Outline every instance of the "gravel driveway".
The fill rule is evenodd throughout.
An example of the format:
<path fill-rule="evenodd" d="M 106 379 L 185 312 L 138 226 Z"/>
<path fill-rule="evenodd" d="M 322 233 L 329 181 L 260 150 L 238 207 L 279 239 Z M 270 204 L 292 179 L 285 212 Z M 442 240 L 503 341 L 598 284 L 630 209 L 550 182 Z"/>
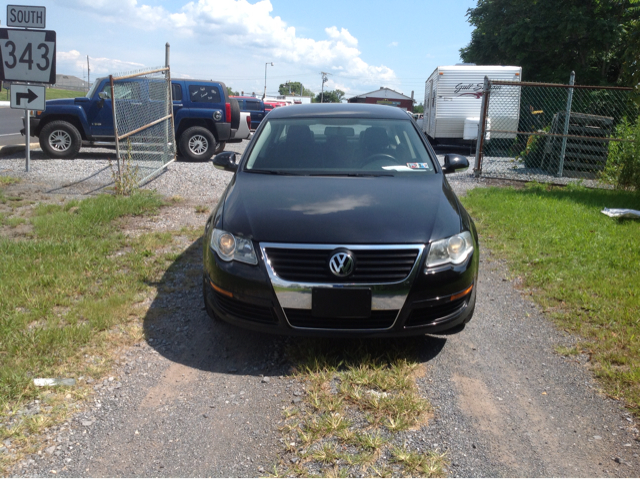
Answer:
<path fill-rule="evenodd" d="M 279 429 L 283 408 L 305 396 L 301 385 L 287 376 L 290 368 L 284 352 L 289 338 L 256 334 L 209 320 L 203 309 L 199 283 L 188 272 L 200 267 L 201 243 L 184 241 L 182 257 L 166 272 L 167 283 L 175 285 L 175 292 L 159 294 L 151 302 L 143 323 L 148 340 L 122 352 L 112 376 L 93 386 L 95 393 L 85 410 L 66 424 L 50 429 L 41 450 L 16 467 L 14 476 L 257 476 L 267 474 L 282 452 Z M 565 358 L 554 352 L 557 345 L 572 345 L 575 339 L 556 330 L 521 289 L 503 262 L 484 249 L 482 254 L 476 311 L 473 321 L 457 336 L 425 337 L 422 359 L 427 373 L 417 380 L 421 391 L 435 408 L 435 416 L 422 430 L 405 432 L 405 441 L 416 448 L 448 451 L 450 476 L 640 476 L 640 445 L 635 420 L 619 403 L 601 394 L 591 375 L 587 357 Z M 20 155 L 0 159 L 0 174 L 25 178 L 20 187 L 34 198 L 77 197 L 98 192 L 111 182 L 107 150 L 94 150 L 73 161 L 46 161 L 38 150 L 32 153 L 32 173 L 24 173 L 24 158 Z M 231 176 L 207 164 L 179 162 L 145 186 L 165 195 L 183 197 L 184 203 L 163 210 L 160 215 L 136 226 L 143 229 L 178 229 L 183 225 L 203 227 L 206 214 L 196 213 L 194 206 L 215 204 Z M 457 193 L 485 184 L 463 173 L 449 177 Z M 247 143 L 231 146 L 242 152 Z"/>

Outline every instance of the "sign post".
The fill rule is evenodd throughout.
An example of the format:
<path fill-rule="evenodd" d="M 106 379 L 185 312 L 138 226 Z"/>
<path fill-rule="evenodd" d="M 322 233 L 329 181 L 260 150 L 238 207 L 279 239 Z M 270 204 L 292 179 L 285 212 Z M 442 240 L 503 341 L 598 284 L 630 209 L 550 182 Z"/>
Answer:
<path fill-rule="evenodd" d="M 49 30 L 30 30 L 34 29 L 44 29 L 46 25 L 46 7 L 37 6 L 7 5 L 7 26 L 19 28 L 0 28 L 0 81 L 17 82 L 24 82 L 28 85 L 21 85 L 11 84 L 11 108 L 24 109 L 25 113 L 26 153 L 26 171 L 30 172 L 30 125 L 29 110 L 45 110 L 45 87 L 40 85 L 30 85 L 30 83 L 55 84 L 56 80 L 56 32 Z"/>
<path fill-rule="evenodd" d="M 26 159 L 26 171 L 30 172 L 30 125 L 29 110 L 45 110 L 46 105 L 45 96 L 45 86 L 25 85 L 13 84 L 11 88 L 10 103 L 11 108 L 24 110 L 26 143 L 25 147 Z"/>

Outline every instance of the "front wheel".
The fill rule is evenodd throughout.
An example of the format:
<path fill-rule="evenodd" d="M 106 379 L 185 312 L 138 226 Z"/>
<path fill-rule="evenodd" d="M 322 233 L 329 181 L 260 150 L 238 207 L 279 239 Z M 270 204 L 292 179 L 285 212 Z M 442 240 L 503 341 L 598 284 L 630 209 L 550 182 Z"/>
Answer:
<path fill-rule="evenodd" d="M 216 155 L 224 151 L 224 150 L 226 146 L 226 142 L 219 142 L 214 152 Z"/>
<path fill-rule="evenodd" d="M 80 133 L 74 125 L 65 121 L 52 121 L 45 125 L 40 132 L 39 138 L 39 142 L 42 149 L 49 158 L 56 159 L 70 159 L 75 158 L 81 147 L 82 139 Z"/>
<path fill-rule="evenodd" d="M 182 154 L 188 159 L 192 161 L 206 161 L 211 158 L 216 148 L 216 142 L 212 133 L 205 128 L 196 126 L 187 129 L 182 134 L 179 140 L 179 147 Z"/>

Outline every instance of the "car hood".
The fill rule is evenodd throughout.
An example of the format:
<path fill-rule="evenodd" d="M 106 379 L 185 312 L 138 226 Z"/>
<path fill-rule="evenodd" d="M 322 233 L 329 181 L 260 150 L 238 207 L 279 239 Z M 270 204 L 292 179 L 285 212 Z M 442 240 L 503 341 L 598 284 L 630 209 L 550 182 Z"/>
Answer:
<path fill-rule="evenodd" d="M 73 105 L 75 102 L 75 98 L 65 98 L 61 99 L 56 99 L 48 100 L 46 101 L 47 105 L 53 106 L 62 105 Z"/>
<path fill-rule="evenodd" d="M 320 177 L 269 175 L 239 172 L 230 184 L 224 201 L 221 227 L 227 231 L 263 242 L 313 243 L 330 244 L 383 244 L 424 243 L 458 233 L 461 227 L 460 212 L 456 198 L 442 174 L 426 174 L 422 177 Z"/>

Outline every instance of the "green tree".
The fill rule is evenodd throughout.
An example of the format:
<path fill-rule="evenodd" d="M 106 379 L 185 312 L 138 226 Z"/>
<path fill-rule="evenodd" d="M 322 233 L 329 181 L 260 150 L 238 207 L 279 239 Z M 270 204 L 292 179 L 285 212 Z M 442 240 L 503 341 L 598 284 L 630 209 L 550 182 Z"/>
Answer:
<path fill-rule="evenodd" d="M 231 87 L 227 86 L 227 92 L 229 96 L 238 96 L 240 95 L 239 92 L 233 90 Z"/>
<path fill-rule="evenodd" d="M 467 10 L 468 21 L 475 27 L 469 44 L 460 50 L 462 61 L 480 64 L 517 65 L 522 66 L 524 81 L 533 81 L 567 83 L 571 70 L 576 72 L 577 83 L 606 85 L 629 84 L 622 71 L 631 27 L 637 24 L 640 8 L 631 8 L 631 2 L 638 5 L 636 0 L 478 0 L 477 7 Z"/>
<path fill-rule="evenodd" d="M 623 55 L 623 63 L 622 72 L 624 83 L 636 87 L 635 98 L 637 104 L 640 105 L 640 0 L 630 0 L 631 4 L 630 13 L 632 19 L 626 27 L 628 32 L 626 40 L 626 48 Z"/>
<path fill-rule="evenodd" d="M 345 93 L 341 90 L 337 89 L 330 91 L 324 91 L 324 93 L 320 93 L 315 97 L 315 102 L 334 103 L 340 103 L 344 97 Z"/>
<path fill-rule="evenodd" d="M 304 85 L 300 82 L 287 82 L 280 85 L 278 90 L 280 95 L 295 95 L 299 97 L 301 90 L 304 96 L 308 97 L 313 95 L 313 92 L 304 87 Z"/>
<path fill-rule="evenodd" d="M 415 104 L 413 108 L 413 113 L 424 113 L 424 109 L 423 105 L 418 103 L 419 104 Z"/>

